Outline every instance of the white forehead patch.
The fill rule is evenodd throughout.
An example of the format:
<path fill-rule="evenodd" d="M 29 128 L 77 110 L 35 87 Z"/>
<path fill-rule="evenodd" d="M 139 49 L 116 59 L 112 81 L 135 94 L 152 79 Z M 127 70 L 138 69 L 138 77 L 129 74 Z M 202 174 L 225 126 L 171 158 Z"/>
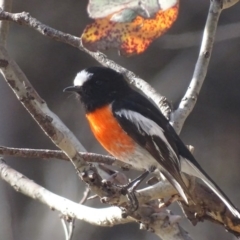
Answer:
<path fill-rule="evenodd" d="M 90 73 L 89 73 L 85 70 L 83 70 L 77 74 L 75 78 L 73 83 L 75 87 L 76 86 L 80 87 L 94 74 Z"/>

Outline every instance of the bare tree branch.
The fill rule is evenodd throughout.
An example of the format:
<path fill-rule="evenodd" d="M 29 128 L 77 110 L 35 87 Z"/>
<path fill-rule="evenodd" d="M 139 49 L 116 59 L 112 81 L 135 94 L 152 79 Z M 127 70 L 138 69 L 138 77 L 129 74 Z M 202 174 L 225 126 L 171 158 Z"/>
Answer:
<path fill-rule="evenodd" d="M 199 205 L 205 205 L 208 211 L 199 217 L 201 218 L 196 218 L 195 213 L 200 211 L 194 206 L 184 206 L 184 211 L 187 211 L 189 219 L 195 224 L 200 220 L 205 219 L 215 222 L 215 223 L 224 224 L 227 229 L 234 232 L 234 234 L 238 234 L 236 232 L 240 231 L 239 225 L 238 225 L 236 220 L 230 215 L 225 212 L 224 205 L 220 201 L 215 195 L 209 195 L 208 188 L 204 185 L 195 182 L 194 186 L 190 186 L 190 188 L 196 197 L 196 202 L 199 202 Z M 148 187 L 137 191 L 136 196 L 140 204 L 144 204 L 153 200 L 158 199 L 166 198 L 173 195 L 178 193 L 176 191 L 169 182 L 161 181 L 153 186 Z M 14 156 L 15 148 L 0 148 L 0 154 L 8 153 L 10 150 L 11 156 L 31 157 L 30 156 L 38 157 L 45 156 L 45 152 L 48 152 L 48 150 L 40 150 L 44 152 L 39 155 L 37 152 L 35 155 L 31 149 L 28 155 L 28 150 L 24 149 L 26 151 L 26 155 L 21 153 L 21 150 L 17 149 L 17 154 Z M 122 195 L 115 198 L 110 197 L 103 197 L 102 200 L 104 202 L 114 204 L 119 206 L 123 206 L 128 202 L 125 196 Z M 81 153 L 84 159 L 86 155 L 86 160 L 91 162 L 95 159 L 104 159 L 104 156 L 95 154 L 89 154 Z M 56 152 L 58 157 L 59 151 L 52 151 L 51 157 L 54 157 L 54 152 Z M 93 159 L 90 159 L 92 155 Z M 232 223 L 235 222 L 235 225 Z"/>
<path fill-rule="evenodd" d="M 22 104 L 28 111 L 43 130 L 57 146 L 63 150 L 69 157 L 69 158 L 73 159 L 73 163 L 77 169 L 82 167 L 86 165 L 86 164 L 78 153 L 80 151 L 85 149 L 79 142 L 75 136 L 70 132 L 56 115 L 49 110 L 45 102 L 38 94 L 34 89 L 28 80 L 25 75 L 14 61 L 10 57 L 6 49 L 2 46 L 0 46 L 1 71 L 4 78 Z M 66 137 L 68 134 L 69 138 Z"/>
<path fill-rule="evenodd" d="M 30 158 L 51 159 L 53 158 L 62 160 L 69 161 L 69 159 L 62 151 L 58 150 L 38 149 L 19 148 L 15 148 L 0 146 L 0 155 L 9 156 L 19 157 Z M 91 163 L 100 163 L 118 167 L 121 168 L 128 169 L 132 168 L 132 166 L 121 161 L 111 156 L 108 156 L 94 153 L 84 152 L 79 152 L 79 154 L 82 158 L 85 161 Z"/>
<path fill-rule="evenodd" d="M 110 227 L 115 225 L 130 222 L 134 220 L 129 218 L 122 220 L 121 211 L 118 207 L 112 207 L 106 208 L 96 209 L 79 204 L 57 195 L 51 192 L 37 184 L 32 181 L 22 174 L 18 172 L 10 167 L 2 160 L 0 160 L 0 174 L 1 178 L 11 185 L 15 190 L 41 202 L 46 205 L 50 207 L 51 210 L 56 210 L 63 214 L 63 215 L 85 221 L 94 225 Z"/>
<path fill-rule="evenodd" d="M 109 227 L 116 225 L 135 221 L 132 217 L 122 218 L 122 211 L 117 207 L 102 208 L 96 209 L 78 204 L 55 194 L 42 187 L 30 180 L 25 176 L 10 167 L 2 160 L 0 160 L 0 174 L 1 178 L 11 185 L 15 190 L 24 194 L 49 206 L 51 210 L 57 210 L 67 217 L 74 218 L 85 221 L 94 225 Z M 168 239 L 189 240 L 190 238 L 187 232 L 184 231 L 180 228 L 178 223 L 179 217 L 173 215 L 168 211 L 164 209 L 154 214 L 154 209 L 150 205 L 141 207 L 141 212 L 139 211 L 138 215 L 141 213 L 141 216 L 136 216 L 142 220 L 144 228 L 152 231 L 163 239 Z"/>
<path fill-rule="evenodd" d="M 75 220 L 77 219 L 73 218 L 69 218 L 71 219 L 65 217 L 65 216 L 62 215 L 61 218 L 61 222 L 63 226 L 65 237 L 66 240 L 70 240 L 72 239 L 75 225 Z M 90 193 L 90 190 L 87 186 L 83 194 L 83 196 L 79 203 L 79 204 L 83 205 L 87 200 Z"/>
<path fill-rule="evenodd" d="M 69 238 L 69 233 L 68 226 L 66 225 L 68 225 L 63 217 L 62 216 L 61 221 L 62 224 L 65 237 L 66 240 L 72 240 L 70 239 Z"/>
<path fill-rule="evenodd" d="M 194 70 L 193 77 L 187 90 L 178 107 L 172 114 L 170 119 L 171 123 L 175 130 L 178 134 L 180 133 L 184 123 L 187 118 L 193 109 L 196 103 L 201 88 L 206 76 L 211 55 L 218 22 L 222 9 L 222 2 L 218 0 L 211 0 L 209 11 L 204 31 L 199 56 Z"/>
<path fill-rule="evenodd" d="M 31 149 L 13 148 L 6 147 L 0 146 L 0 155 L 7 156 L 21 157 L 28 158 L 39 158 L 44 159 L 55 158 L 64 160 L 69 161 L 69 160 L 63 152 L 58 150 Z M 154 199 L 163 198 L 170 196 L 177 193 L 175 189 L 167 182 L 159 182 L 157 185 L 151 186 L 144 189 L 138 191 L 137 195 L 140 203 L 145 203 Z M 131 165 L 128 165 L 118 160 L 113 157 L 92 153 L 83 153 L 81 152 L 79 153 L 86 162 L 95 162 L 115 166 L 126 168 L 131 168 Z M 123 197 L 119 200 L 119 204 L 126 202 L 126 196 L 121 196 Z"/>

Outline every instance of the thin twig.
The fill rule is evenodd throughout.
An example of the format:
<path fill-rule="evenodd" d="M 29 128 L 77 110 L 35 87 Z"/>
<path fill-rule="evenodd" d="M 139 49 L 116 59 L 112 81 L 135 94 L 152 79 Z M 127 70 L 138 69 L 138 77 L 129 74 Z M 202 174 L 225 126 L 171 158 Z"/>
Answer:
<path fill-rule="evenodd" d="M 70 240 L 72 239 L 75 225 L 75 220 L 76 220 L 75 218 L 71 219 L 69 219 L 71 220 L 66 222 L 65 220 L 65 222 L 66 226 L 68 222 L 68 232 L 66 240 Z M 79 204 L 83 205 L 88 199 L 88 197 L 90 193 L 90 188 L 87 186 L 83 194 L 83 196 L 79 203 Z"/>
<path fill-rule="evenodd" d="M 79 204 L 85 204 L 85 203 L 88 199 L 88 197 L 91 191 L 89 187 L 86 187 L 84 192 L 83 195 L 82 199 L 80 200 Z"/>
<path fill-rule="evenodd" d="M 14 148 L 2 146 L 0 146 L 0 155 L 9 156 L 28 158 L 52 159 L 58 159 L 62 160 L 69 161 L 69 158 L 60 150 L 38 149 L 18 148 Z M 121 161 L 111 156 L 108 156 L 94 153 L 84 152 L 79 152 L 79 154 L 82 158 L 85 161 L 91 163 L 99 163 L 118 167 L 128 169 L 132 168 L 132 166 Z"/>
<path fill-rule="evenodd" d="M 172 114 L 170 120 L 175 130 L 178 134 L 180 133 L 184 123 L 187 118 L 193 109 L 196 103 L 201 88 L 206 76 L 211 55 L 215 36 L 219 18 L 222 10 L 222 5 L 221 1 L 217 0 L 211 0 L 210 6 L 208 15 L 204 31 L 199 56 L 194 70 L 193 77 L 187 90 L 178 107 Z"/>
<path fill-rule="evenodd" d="M 68 239 L 66 240 L 71 240 L 73 236 L 73 234 L 74 230 L 73 232 L 75 225 L 75 219 L 72 219 L 72 221 L 70 221 L 69 226 L 69 230 Z"/>
<path fill-rule="evenodd" d="M 9 30 L 9 23 L 5 21 L 0 21 L 0 44 L 4 46 L 6 46 L 7 42 L 7 38 Z M 0 0 L 0 8 L 1 8 L 5 11 L 11 12 L 12 6 L 12 0 Z"/>
<path fill-rule="evenodd" d="M 69 240 L 69 236 L 68 229 L 66 221 L 62 216 L 61 218 L 61 222 L 63 229 L 65 237 L 66 240 Z"/>

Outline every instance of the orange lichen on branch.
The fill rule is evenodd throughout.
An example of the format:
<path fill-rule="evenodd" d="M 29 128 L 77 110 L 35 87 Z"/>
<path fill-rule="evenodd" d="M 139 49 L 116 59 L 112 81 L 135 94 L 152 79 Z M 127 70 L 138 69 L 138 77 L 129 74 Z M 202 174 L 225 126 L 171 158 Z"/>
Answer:
<path fill-rule="evenodd" d="M 175 21 L 177 17 L 179 8 L 179 4 L 176 5 L 164 11 L 160 10 L 160 11 L 156 13 L 155 17 L 151 19 L 145 19 L 141 16 L 137 16 L 132 22 L 121 23 L 123 22 L 114 22 L 110 20 L 112 15 L 105 18 L 97 19 L 91 24 L 87 25 L 81 37 L 83 45 L 88 49 L 92 51 L 103 50 L 110 48 L 119 48 L 120 54 L 130 56 L 130 55 L 139 54 L 145 51 L 151 43 L 154 40 L 159 37 L 167 31 L 172 25 Z"/>

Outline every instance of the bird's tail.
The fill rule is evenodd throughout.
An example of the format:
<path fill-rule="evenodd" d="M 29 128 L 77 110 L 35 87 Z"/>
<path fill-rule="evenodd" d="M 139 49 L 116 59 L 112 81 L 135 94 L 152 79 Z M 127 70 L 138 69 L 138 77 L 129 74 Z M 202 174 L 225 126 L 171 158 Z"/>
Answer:
<path fill-rule="evenodd" d="M 228 198 L 222 191 L 199 165 L 197 168 L 193 163 L 185 158 L 183 158 L 181 162 L 181 171 L 188 174 L 189 175 L 194 176 L 204 181 L 205 184 L 217 195 L 229 210 L 235 217 L 240 219 L 240 214 L 239 212 L 234 206 Z"/>

